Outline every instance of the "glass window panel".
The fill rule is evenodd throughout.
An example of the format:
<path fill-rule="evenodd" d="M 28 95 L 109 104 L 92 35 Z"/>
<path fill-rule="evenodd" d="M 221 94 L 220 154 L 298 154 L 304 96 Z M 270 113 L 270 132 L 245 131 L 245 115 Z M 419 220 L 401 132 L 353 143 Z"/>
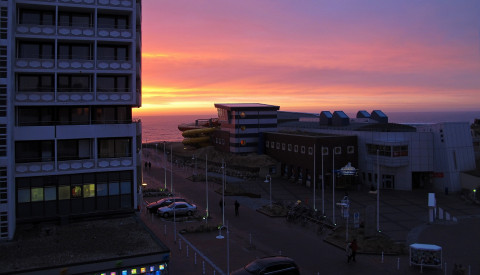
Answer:
<path fill-rule="evenodd" d="M 98 46 L 97 51 L 97 59 L 100 60 L 115 60 L 115 48 L 111 46 Z"/>
<path fill-rule="evenodd" d="M 90 77 L 88 76 L 81 76 L 73 75 L 75 76 L 71 76 L 71 89 L 72 87 L 75 92 L 89 92 Z"/>
<path fill-rule="evenodd" d="M 91 141 L 87 139 L 83 139 L 85 140 L 79 140 L 78 145 L 78 157 L 81 159 L 90 159 L 91 157 Z"/>
<path fill-rule="evenodd" d="M 54 13 L 52 12 L 47 11 L 43 11 L 42 14 L 42 19 L 41 24 L 44 25 L 54 25 Z"/>
<path fill-rule="evenodd" d="M 121 29 L 128 29 L 128 16 L 118 16 L 117 19 L 117 23 L 116 28 Z"/>
<path fill-rule="evenodd" d="M 115 142 L 115 156 L 118 157 L 130 157 L 130 139 L 116 139 Z"/>
<path fill-rule="evenodd" d="M 97 20 L 98 26 L 100 28 L 114 28 L 115 24 L 115 18 L 112 16 L 104 15 L 106 16 L 99 16 Z"/>
<path fill-rule="evenodd" d="M 90 50 L 90 46 L 88 45 L 72 45 L 71 48 L 72 55 L 72 59 L 80 59 L 87 60 L 91 59 Z"/>
<path fill-rule="evenodd" d="M 34 202 L 39 201 L 43 201 L 44 194 L 43 193 L 43 188 L 39 188 L 37 187 L 31 189 L 31 201 Z"/>
<path fill-rule="evenodd" d="M 70 198 L 70 186 L 59 186 L 58 190 L 59 196 L 59 200 L 71 199 Z"/>
<path fill-rule="evenodd" d="M 41 15 L 39 12 L 27 10 L 23 10 L 20 14 L 20 24 L 30 24 L 34 25 L 39 24 L 39 23 L 41 19 Z"/>
<path fill-rule="evenodd" d="M 44 200 L 47 201 L 57 200 L 56 199 L 56 187 L 45 187 L 44 191 L 45 196 Z"/>
<path fill-rule="evenodd" d="M 39 109 L 35 108 L 19 108 L 18 111 L 18 122 L 19 126 L 26 125 L 34 125 L 38 123 L 39 121 Z"/>
<path fill-rule="evenodd" d="M 18 192 L 18 202 L 21 203 L 25 203 L 30 202 L 30 189 L 19 189 Z"/>
<path fill-rule="evenodd" d="M 54 145 L 53 141 L 43 141 L 41 142 L 42 150 L 42 161 L 51 161 L 53 160 L 54 150 Z"/>
<path fill-rule="evenodd" d="M 71 16 L 72 22 L 72 26 L 85 27 L 90 27 L 90 18 L 89 14 L 74 14 Z"/>
<path fill-rule="evenodd" d="M 70 57 L 70 48 L 69 46 L 64 44 L 60 44 L 58 47 L 58 58 L 61 59 L 69 59 Z"/>
<path fill-rule="evenodd" d="M 106 183 L 101 183 L 103 184 L 97 184 L 97 196 L 107 196 L 108 194 L 108 187 Z"/>
<path fill-rule="evenodd" d="M 62 26 L 69 26 L 70 24 L 70 16 L 67 14 L 64 13 L 59 15 L 59 25 Z"/>
<path fill-rule="evenodd" d="M 127 49 L 126 47 L 118 47 L 117 50 L 117 56 L 116 60 L 128 60 L 128 56 Z"/>
<path fill-rule="evenodd" d="M 98 76 L 97 79 L 97 91 L 106 92 L 112 92 L 114 91 L 115 83 L 115 77 L 113 76 Z"/>
<path fill-rule="evenodd" d="M 130 194 L 131 192 L 131 182 L 127 181 L 123 181 L 122 183 L 121 181 L 121 194 Z"/>
<path fill-rule="evenodd" d="M 85 198 L 90 197 L 94 197 L 95 195 L 95 184 L 84 184 L 83 187 L 84 196 Z"/>
<path fill-rule="evenodd" d="M 75 140 L 58 140 L 57 144 L 58 152 L 58 157 L 60 161 L 67 160 L 77 159 L 77 141 Z"/>
<path fill-rule="evenodd" d="M 75 185 L 71 187 L 71 197 L 74 198 L 81 198 L 82 196 L 82 186 L 80 185 Z"/>
<path fill-rule="evenodd" d="M 42 44 L 42 51 L 41 58 L 46 59 L 53 59 L 53 55 L 54 51 L 53 48 L 53 44 Z"/>
<path fill-rule="evenodd" d="M 114 183 L 109 183 L 109 195 L 118 195 L 119 193 L 119 183 L 117 182 L 112 182 Z"/>
<path fill-rule="evenodd" d="M 128 90 L 128 80 L 127 76 L 118 76 L 116 80 L 117 80 L 116 83 L 117 84 L 116 87 L 118 92 L 127 92 Z"/>
<path fill-rule="evenodd" d="M 19 57 L 22 58 L 39 58 L 40 56 L 40 46 L 39 44 L 25 43 L 20 43 L 19 50 Z"/>
<path fill-rule="evenodd" d="M 40 80 L 39 76 L 27 75 L 19 75 L 18 78 L 18 90 L 21 91 L 27 91 L 32 92 L 39 91 L 40 84 Z"/>
<path fill-rule="evenodd" d="M 98 140 L 99 146 L 99 158 L 111 158 L 115 157 L 114 144 L 114 140 L 110 139 L 100 139 Z"/>
<path fill-rule="evenodd" d="M 45 92 L 53 92 L 54 87 L 53 82 L 53 76 L 51 75 L 41 75 L 40 78 L 40 91 Z"/>

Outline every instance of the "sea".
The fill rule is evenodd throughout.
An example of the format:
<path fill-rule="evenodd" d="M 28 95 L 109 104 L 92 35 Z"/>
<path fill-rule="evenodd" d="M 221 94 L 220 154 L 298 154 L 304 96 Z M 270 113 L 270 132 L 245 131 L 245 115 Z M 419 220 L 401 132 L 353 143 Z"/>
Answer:
<path fill-rule="evenodd" d="M 171 142 L 182 141 L 183 139 L 181 132 L 178 128 L 178 125 L 184 123 L 191 123 L 198 119 L 207 119 L 217 117 L 213 114 L 211 115 L 184 115 L 144 116 L 139 116 L 134 118 L 140 119 L 142 123 L 142 142 L 159 142 L 164 141 Z M 389 118 L 389 122 L 395 123 L 408 124 L 435 123 L 444 122 L 464 122 L 473 123 L 474 119 L 480 119 L 480 111 L 466 111 L 462 112 L 384 112 Z M 345 113 L 350 117 L 355 117 L 356 113 L 351 114 L 347 112 Z"/>

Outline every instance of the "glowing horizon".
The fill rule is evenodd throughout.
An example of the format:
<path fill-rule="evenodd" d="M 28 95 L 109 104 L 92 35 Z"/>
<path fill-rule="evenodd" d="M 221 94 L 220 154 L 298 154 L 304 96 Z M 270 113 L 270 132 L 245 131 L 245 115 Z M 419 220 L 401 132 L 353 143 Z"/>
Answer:
<path fill-rule="evenodd" d="M 411 0 L 389 3 L 378 0 L 368 0 L 358 3 L 352 0 L 338 1 L 293 2 L 286 0 L 248 0 L 237 2 L 218 0 L 187 0 L 163 1 L 143 0 L 142 107 L 133 111 L 135 116 L 163 114 L 215 114 L 214 103 L 256 102 L 280 106 L 280 110 L 289 111 L 319 112 L 323 110 L 342 110 L 347 111 L 380 109 L 387 112 L 400 111 L 438 111 L 479 110 L 480 102 L 480 2 L 473 0 L 461 0 L 454 3 L 439 3 L 433 0 L 419 2 Z"/>

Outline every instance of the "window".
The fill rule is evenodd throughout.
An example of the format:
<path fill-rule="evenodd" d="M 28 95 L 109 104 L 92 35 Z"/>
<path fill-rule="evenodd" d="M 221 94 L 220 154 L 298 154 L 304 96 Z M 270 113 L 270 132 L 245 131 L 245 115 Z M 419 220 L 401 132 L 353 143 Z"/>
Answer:
<path fill-rule="evenodd" d="M 274 149 L 275 147 L 275 142 L 273 141 L 271 141 L 271 148 Z"/>
<path fill-rule="evenodd" d="M 301 146 L 301 154 L 305 154 L 305 146 Z"/>
<path fill-rule="evenodd" d="M 245 112 L 241 112 L 240 115 L 241 118 L 245 118 L 246 115 Z"/>
<path fill-rule="evenodd" d="M 38 74 L 34 75 L 26 74 L 17 75 L 16 84 L 18 92 L 54 92 L 54 74 Z"/>
<path fill-rule="evenodd" d="M 129 24 L 128 16 L 126 15 L 98 15 L 97 22 L 99 30 L 100 28 L 111 29 L 129 29 Z"/>
<path fill-rule="evenodd" d="M 284 143 L 282 143 L 282 149 L 284 152 L 286 148 L 286 144 Z"/>
<path fill-rule="evenodd" d="M 322 147 L 322 155 L 328 155 L 329 153 L 328 147 Z"/>
<path fill-rule="evenodd" d="M 82 185 L 72 185 L 71 188 L 71 198 L 81 198 L 82 196 Z"/>
<path fill-rule="evenodd" d="M 408 146 L 406 145 L 402 145 L 404 146 L 394 146 L 393 149 L 393 157 L 397 157 L 408 156 Z"/>
<path fill-rule="evenodd" d="M 93 197 L 95 196 L 95 184 L 84 184 L 83 186 L 83 190 L 84 198 Z"/>
<path fill-rule="evenodd" d="M 341 154 L 342 150 L 341 152 L 341 147 L 335 147 L 334 149 L 334 153 L 338 155 L 339 154 Z"/>
<path fill-rule="evenodd" d="M 313 148 L 312 147 L 308 147 L 308 153 L 309 155 L 313 155 Z"/>
<path fill-rule="evenodd" d="M 34 42 L 20 41 L 18 44 L 18 49 L 17 58 L 24 59 L 22 58 L 29 59 L 54 59 L 54 42 Z"/>
<path fill-rule="evenodd" d="M 53 118 L 53 109 L 49 107 L 18 107 L 17 112 L 17 126 L 42 125 L 49 125 L 53 124 L 54 119 Z"/>
<path fill-rule="evenodd" d="M 32 202 L 43 201 L 44 197 L 43 190 L 43 188 L 36 187 L 38 188 L 31 188 L 31 200 Z"/>
<path fill-rule="evenodd" d="M 288 144 L 287 149 L 288 147 L 288 151 L 292 151 L 292 144 Z"/>
<path fill-rule="evenodd" d="M 69 160 L 90 159 L 92 158 L 91 141 L 88 139 L 83 139 L 79 140 L 57 140 L 58 156 L 59 161 Z"/>
<path fill-rule="evenodd" d="M 67 186 L 59 186 L 58 189 L 59 196 L 58 198 L 59 200 L 63 200 L 70 199 L 70 187 L 69 185 Z"/>
<path fill-rule="evenodd" d="M 97 185 L 97 196 L 107 196 L 108 194 L 108 187 L 107 183 L 100 183 L 98 184 Z"/>
<path fill-rule="evenodd" d="M 347 146 L 347 153 L 350 154 L 354 154 L 354 146 Z"/>
<path fill-rule="evenodd" d="M 266 144 L 266 148 L 269 148 L 269 143 L 270 145 L 269 141 L 266 141 L 266 142 L 265 146 Z"/>
<path fill-rule="evenodd" d="M 92 84 L 92 75 L 58 75 L 57 88 L 58 92 L 92 92 L 92 88 L 91 90 Z"/>
<path fill-rule="evenodd" d="M 64 12 L 63 12 L 60 12 L 59 15 L 58 25 L 61 26 L 79 27 L 83 27 L 87 28 L 93 26 L 92 21 L 93 23 L 91 14 L 87 13 Z"/>
<path fill-rule="evenodd" d="M 130 181 L 122 181 L 121 184 L 121 194 L 130 194 L 131 192 L 131 187 L 132 185 Z"/>
<path fill-rule="evenodd" d="M 92 60 L 92 48 L 90 44 L 76 44 L 78 43 L 71 44 L 63 43 L 59 43 L 58 48 L 58 59 L 64 59 L 79 60 Z"/>
<path fill-rule="evenodd" d="M 120 75 L 121 76 L 103 76 L 99 75 L 97 78 L 97 92 L 127 92 L 130 90 L 129 83 L 129 77 Z"/>
<path fill-rule="evenodd" d="M 279 150 L 280 148 L 280 143 L 278 142 L 276 142 L 276 149 Z"/>
<path fill-rule="evenodd" d="M 298 145 L 294 145 L 294 152 L 297 153 L 298 151 Z"/>
<path fill-rule="evenodd" d="M 0 156 L 6 156 L 7 150 L 7 125 L 5 124 L 0 124 Z M 1 189 L 1 185 L 0 187 Z"/>
<path fill-rule="evenodd" d="M 97 60 L 108 60 L 110 61 L 115 60 L 122 61 L 126 61 L 129 59 L 128 56 L 128 46 L 118 45 L 99 45 L 97 49 Z"/>
<path fill-rule="evenodd" d="M 117 182 L 113 182 L 109 183 L 109 195 L 119 195 L 119 183 Z"/>
<path fill-rule="evenodd" d="M 54 186 L 52 187 L 45 187 L 44 190 L 44 199 L 45 201 L 49 201 L 56 200 L 56 187 Z"/>
<path fill-rule="evenodd" d="M 114 158 L 127 157 L 131 157 L 131 138 L 109 138 L 107 139 L 98 139 L 98 154 L 99 158 Z"/>
<path fill-rule="evenodd" d="M 240 144 L 242 145 L 240 146 L 245 146 L 247 144 L 246 140 L 241 140 Z"/>
<path fill-rule="evenodd" d="M 29 188 L 27 189 L 18 189 L 18 203 L 25 203 L 30 202 L 30 190 Z"/>
<path fill-rule="evenodd" d="M 16 163 L 39 162 L 45 162 L 54 160 L 54 142 L 50 140 L 46 140 L 40 141 L 19 141 L 15 142 L 15 159 Z"/>
<path fill-rule="evenodd" d="M 90 109 L 87 107 L 59 107 L 57 111 L 57 116 L 58 122 L 56 122 L 60 125 L 74 125 L 89 124 L 90 122 Z"/>
<path fill-rule="evenodd" d="M 19 24 L 34 25 L 55 25 L 54 15 L 54 11 L 42 10 L 35 10 L 21 9 L 19 13 Z"/>

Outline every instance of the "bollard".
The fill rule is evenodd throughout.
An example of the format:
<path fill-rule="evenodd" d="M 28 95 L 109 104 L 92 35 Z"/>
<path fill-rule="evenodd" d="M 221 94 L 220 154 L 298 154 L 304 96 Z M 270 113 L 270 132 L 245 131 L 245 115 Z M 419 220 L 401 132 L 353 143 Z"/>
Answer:
<path fill-rule="evenodd" d="M 205 261 L 202 261 L 202 274 L 205 275 L 206 274 L 205 269 Z"/>
<path fill-rule="evenodd" d="M 384 253 L 382 250 L 381 257 L 381 263 L 384 263 Z"/>
<path fill-rule="evenodd" d="M 197 254 L 195 251 L 194 256 L 194 263 L 196 266 L 197 262 Z"/>
<path fill-rule="evenodd" d="M 189 256 L 189 247 L 187 244 L 186 249 L 186 255 L 188 259 Z"/>
<path fill-rule="evenodd" d="M 400 258 L 397 258 L 397 270 L 401 269 L 400 268 Z"/>

